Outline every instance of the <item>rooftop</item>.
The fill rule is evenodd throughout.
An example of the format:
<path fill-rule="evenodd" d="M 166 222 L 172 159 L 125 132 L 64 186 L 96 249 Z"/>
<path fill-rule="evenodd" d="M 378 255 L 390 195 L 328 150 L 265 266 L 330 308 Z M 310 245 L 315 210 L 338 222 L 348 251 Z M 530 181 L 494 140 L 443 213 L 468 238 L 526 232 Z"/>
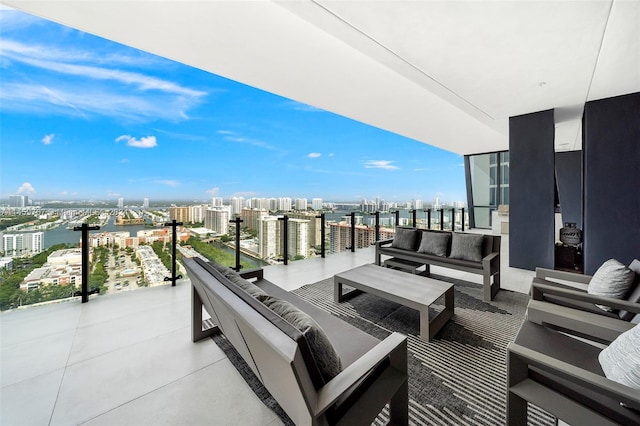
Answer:
<path fill-rule="evenodd" d="M 122 292 L 112 295 L 95 297 L 83 305 L 77 300 L 20 309 L 1 313 L 1 399 L 0 422 L 5 425 L 24 424 L 88 424 L 92 425 L 135 424 L 219 424 L 274 425 L 281 424 L 279 418 L 259 400 L 215 343 L 209 339 L 196 343 L 191 343 L 190 320 L 190 282 L 186 279 L 179 281 L 176 287 L 164 286 Z M 373 247 L 317 258 L 265 267 L 265 278 L 289 290 L 330 277 L 337 273 L 373 261 Z M 502 288 L 527 293 L 533 272 L 506 267 L 507 262 L 503 262 Z M 432 267 L 433 272 L 479 283 L 479 276 L 436 267 Z M 503 235 L 502 256 L 508 256 L 508 237 Z"/>

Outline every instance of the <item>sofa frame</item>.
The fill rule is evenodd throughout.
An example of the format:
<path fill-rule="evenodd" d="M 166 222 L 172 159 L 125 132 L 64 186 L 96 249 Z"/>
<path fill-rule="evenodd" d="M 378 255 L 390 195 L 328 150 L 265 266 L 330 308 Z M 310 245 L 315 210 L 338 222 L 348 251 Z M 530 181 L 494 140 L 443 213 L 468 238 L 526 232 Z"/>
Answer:
<path fill-rule="evenodd" d="M 492 249 L 480 262 L 476 262 L 432 255 L 403 249 L 395 248 L 391 246 L 393 239 L 388 239 L 376 241 L 375 246 L 375 265 L 382 265 L 382 257 L 383 255 L 398 259 L 421 263 L 426 265 L 426 273 L 430 274 L 430 265 L 438 266 L 476 274 L 482 275 L 483 279 L 483 301 L 491 301 L 500 289 L 500 256 L 501 236 L 495 235 L 485 235 L 484 237 L 491 240 Z M 444 231 L 418 229 L 427 232 L 448 232 Z"/>
<path fill-rule="evenodd" d="M 195 342 L 221 332 L 225 336 L 296 425 L 359 424 L 371 424 L 389 402 L 390 424 L 408 424 L 407 337 L 399 333 L 393 333 L 381 341 L 299 298 L 264 279 L 262 269 L 248 271 L 240 275 L 246 279 L 253 278 L 256 285 L 270 295 L 289 301 L 315 319 L 323 328 L 343 361 L 343 368 L 338 375 L 320 387 L 315 386 L 298 343 L 229 288 L 224 276 L 216 273 L 204 260 L 186 257 L 183 261 L 192 285 L 192 340 Z M 203 322 L 203 308 L 212 318 Z M 207 328 L 211 321 L 215 326 Z"/>

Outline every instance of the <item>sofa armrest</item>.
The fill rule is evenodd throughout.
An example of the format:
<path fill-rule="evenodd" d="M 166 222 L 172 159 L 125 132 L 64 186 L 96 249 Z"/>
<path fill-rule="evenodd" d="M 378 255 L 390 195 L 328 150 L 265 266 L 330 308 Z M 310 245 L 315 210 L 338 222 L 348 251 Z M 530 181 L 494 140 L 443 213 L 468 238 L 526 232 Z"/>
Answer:
<path fill-rule="evenodd" d="M 489 270 L 492 274 L 496 272 L 500 272 L 500 253 L 496 252 L 490 253 L 482 259 L 482 263 L 484 271 Z"/>
<path fill-rule="evenodd" d="M 533 300 L 541 301 L 545 301 L 545 295 L 553 295 L 566 298 L 600 305 L 604 305 L 616 310 L 625 310 L 636 314 L 640 314 L 640 303 L 631 302 L 626 300 L 590 294 L 585 291 L 575 290 L 554 286 L 553 283 L 545 284 L 534 282 L 531 287 L 531 296 Z"/>
<path fill-rule="evenodd" d="M 247 280 L 252 278 L 263 279 L 264 277 L 264 272 L 263 268 L 254 268 L 252 269 L 242 270 L 239 274 L 242 278 L 247 279 Z"/>
<path fill-rule="evenodd" d="M 595 342 L 608 344 L 617 338 L 619 335 L 635 326 L 633 323 L 619 319 L 550 303 L 536 300 L 530 300 L 527 310 L 527 320 L 534 323 L 556 329 L 560 329 L 566 333 L 586 339 Z"/>
<path fill-rule="evenodd" d="M 634 409 L 640 409 L 640 392 L 636 390 L 591 372 L 572 365 L 562 361 L 512 342 L 507 346 L 508 358 L 508 366 L 511 367 L 514 362 L 526 364 L 528 366 L 534 366 L 577 384 L 614 399 Z M 509 383 L 510 390 L 515 384 L 517 383 Z"/>
<path fill-rule="evenodd" d="M 389 239 L 379 240 L 375 242 L 376 247 L 381 247 L 385 245 L 391 244 L 393 242 L 393 238 Z"/>
<path fill-rule="evenodd" d="M 320 415 L 331 406 L 357 383 L 368 374 L 379 364 L 387 358 L 391 359 L 391 365 L 383 375 L 386 375 L 387 387 L 395 392 L 394 388 L 400 387 L 407 379 L 407 337 L 399 333 L 394 332 L 342 371 L 318 391 L 317 404 L 315 408 L 315 415 Z"/>
<path fill-rule="evenodd" d="M 536 269 L 536 278 L 546 279 L 551 278 L 563 280 L 583 284 L 588 284 L 593 276 L 573 273 L 571 272 L 561 271 L 538 267 Z"/>

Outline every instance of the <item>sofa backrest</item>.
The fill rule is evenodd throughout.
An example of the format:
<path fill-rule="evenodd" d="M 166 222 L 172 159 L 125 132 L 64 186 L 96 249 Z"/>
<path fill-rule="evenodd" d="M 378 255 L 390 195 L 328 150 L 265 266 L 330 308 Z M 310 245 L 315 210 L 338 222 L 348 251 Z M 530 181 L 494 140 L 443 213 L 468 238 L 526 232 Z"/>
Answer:
<path fill-rule="evenodd" d="M 309 359 L 304 356 L 299 332 L 292 326 L 280 318 L 259 302 L 247 294 L 248 299 L 225 283 L 225 279 L 220 272 L 208 267 L 205 262 L 185 258 L 184 263 L 192 284 L 200 296 L 207 310 L 222 332 L 269 391 L 285 410 L 295 423 L 309 423 L 317 398 L 316 386 L 308 367 Z M 271 314 L 275 315 L 268 319 Z"/>
<path fill-rule="evenodd" d="M 424 232 L 435 233 L 441 233 L 452 234 L 451 231 L 432 229 L 427 229 L 404 227 L 400 227 L 396 228 L 396 235 L 401 234 L 406 241 L 408 233 L 416 233 L 416 239 L 414 244 L 413 242 L 414 247 L 412 250 L 416 251 L 420 246 L 422 236 Z M 482 253 L 482 257 L 485 257 L 491 253 L 496 252 L 500 253 L 501 240 L 501 236 L 497 235 L 486 234 L 483 236 Z M 446 253 L 447 257 L 451 252 L 451 240 L 450 238 Z M 480 234 L 472 234 L 476 236 Z"/>

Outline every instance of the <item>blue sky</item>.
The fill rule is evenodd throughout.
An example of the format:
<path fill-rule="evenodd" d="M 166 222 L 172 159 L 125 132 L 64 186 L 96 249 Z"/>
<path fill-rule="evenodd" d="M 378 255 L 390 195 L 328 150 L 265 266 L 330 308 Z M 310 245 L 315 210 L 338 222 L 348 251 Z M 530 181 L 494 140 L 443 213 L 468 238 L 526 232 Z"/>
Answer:
<path fill-rule="evenodd" d="M 356 201 L 378 197 L 397 202 L 414 199 L 431 200 L 438 195 L 443 202 L 465 201 L 464 157 L 147 53 L 13 10 L 0 9 L 0 198 L 20 193 L 37 200 L 95 199 L 156 200 L 205 200 L 213 196 L 320 198 L 337 201 Z"/>

